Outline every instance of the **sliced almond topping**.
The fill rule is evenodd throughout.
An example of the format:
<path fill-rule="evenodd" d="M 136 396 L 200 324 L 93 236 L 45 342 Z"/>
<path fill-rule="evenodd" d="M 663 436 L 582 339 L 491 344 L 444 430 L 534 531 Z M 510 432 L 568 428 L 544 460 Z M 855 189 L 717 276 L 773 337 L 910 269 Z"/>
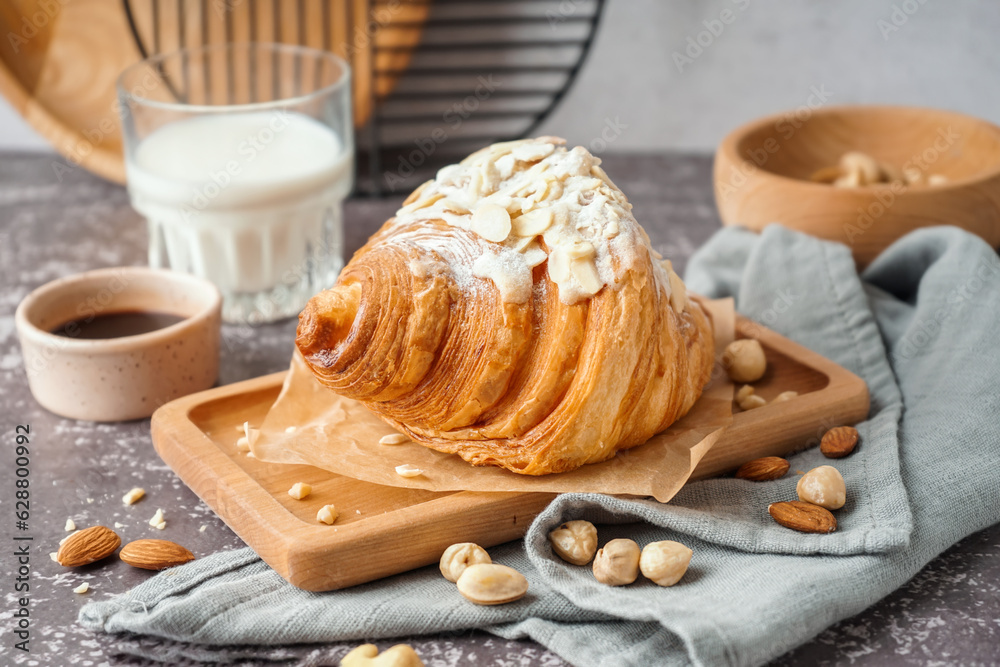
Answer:
<path fill-rule="evenodd" d="M 443 193 L 438 192 L 418 200 L 401 208 L 396 214 L 403 214 L 408 213 L 428 207 L 444 197 Z"/>
<path fill-rule="evenodd" d="M 521 161 L 532 162 L 544 159 L 554 151 L 555 145 L 548 143 L 536 143 L 532 142 L 519 145 L 513 148 L 512 153 L 514 158 Z"/>
<path fill-rule="evenodd" d="M 548 256 L 548 273 L 551 280 L 556 283 L 562 283 L 566 281 L 570 278 L 570 261 L 563 249 L 557 248 Z"/>
<path fill-rule="evenodd" d="M 500 182 L 500 174 L 493 160 L 486 160 L 482 167 L 482 194 L 488 194 L 495 192 Z"/>
<path fill-rule="evenodd" d="M 85 582 L 73 589 L 73 593 L 80 594 L 86 594 L 89 590 L 89 583 Z"/>
<path fill-rule="evenodd" d="M 399 475 L 406 478 L 411 478 L 419 476 L 423 474 L 422 470 L 410 464 L 403 464 L 395 467 L 395 472 Z"/>
<path fill-rule="evenodd" d="M 584 241 L 575 241 L 566 250 L 567 254 L 570 258 L 575 260 L 588 259 L 594 255 L 596 251 L 595 247 L 590 242 Z"/>
<path fill-rule="evenodd" d="M 524 250 L 523 254 L 525 262 L 529 268 L 533 268 L 545 262 L 548 256 L 546 252 L 536 243 L 532 243 L 529 247 Z"/>
<path fill-rule="evenodd" d="M 444 198 L 438 201 L 438 205 L 445 210 L 453 212 L 457 214 L 465 214 L 469 213 L 469 208 L 461 203 L 449 198 Z"/>
<path fill-rule="evenodd" d="M 611 239 L 616 237 L 619 233 L 619 225 L 616 219 L 609 219 L 609 222 L 605 226 L 603 233 L 603 236 L 607 239 Z"/>
<path fill-rule="evenodd" d="M 511 219 L 507 210 L 494 204 L 486 204 L 477 208 L 473 214 L 471 221 L 471 229 L 484 239 L 494 242 L 501 242 L 507 238 L 511 231 Z"/>
<path fill-rule="evenodd" d="M 603 286 L 595 265 L 590 259 L 580 259 L 572 261 L 571 266 L 571 270 L 572 274 L 580 284 L 584 292 L 590 295 L 596 294 Z"/>
<path fill-rule="evenodd" d="M 395 433 L 382 436 L 379 441 L 379 444 L 384 445 L 398 445 L 411 441 L 405 434 Z"/>
<path fill-rule="evenodd" d="M 533 237 L 543 233 L 551 226 L 553 219 L 552 210 L 547 208 L 535 209 L 516 218 L 511 221 L 514 234 L 521 237 Z"/>
<path fill-rule="evenodd" d="M 681 279 L 675 272 L 671 271 L 668 275 L 671 290 L 670 301 L 675 313 L 680 314 L 687 308 L 688 302 L 686 287 Z"/>
<path fill-rule="evenodd" d="M 524 252 L 530 245 L 534 243 L 536 237 L 532 236 L 524 236 L 520 237 L 516 237 L 511 245 L 511 248 L 518 252 Z"/>

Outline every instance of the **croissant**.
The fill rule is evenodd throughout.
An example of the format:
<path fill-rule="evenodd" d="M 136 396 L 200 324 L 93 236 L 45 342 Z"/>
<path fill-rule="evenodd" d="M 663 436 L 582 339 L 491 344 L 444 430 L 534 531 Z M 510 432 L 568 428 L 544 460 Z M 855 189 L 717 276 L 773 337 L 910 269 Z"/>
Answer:
<path fill-rule="evenodd" d="M 639 445 L 687 413 L 710 378 L 714 354 L 712 323 L 666 260 L 661 263 L 625 197 L 599 166 L 600 161 L 581 146 L 568 150 L 561 139 L 544 137 L 489 146 L 446 168 L 411 194 L 397 213 L 354 255 L 333 287 L 313 297 L 300 315 L 296 344 L 317 379 L 336 393 L 359 401 L 386 422 L 423 446 L 460 456 L 471 464 L 501 466 L 518 474 L 539 475 L 567 471 L 614 456 L 618 450 Z"/>

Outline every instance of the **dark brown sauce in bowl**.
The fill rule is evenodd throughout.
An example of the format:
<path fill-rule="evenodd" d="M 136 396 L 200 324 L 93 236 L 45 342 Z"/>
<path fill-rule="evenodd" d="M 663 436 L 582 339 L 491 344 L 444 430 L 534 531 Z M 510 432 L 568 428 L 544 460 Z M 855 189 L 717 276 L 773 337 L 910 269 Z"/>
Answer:
<path fill-rule="evenodd" d="M 156 311 L 123 311 L 100 314 L 92 317 L 70 320 L 52 329 L 50 333 L 58 336 L 83 340 L 96 340 L 113 339 L 150 333 L 176 324 L 187 318 L 173 314 Z"/>

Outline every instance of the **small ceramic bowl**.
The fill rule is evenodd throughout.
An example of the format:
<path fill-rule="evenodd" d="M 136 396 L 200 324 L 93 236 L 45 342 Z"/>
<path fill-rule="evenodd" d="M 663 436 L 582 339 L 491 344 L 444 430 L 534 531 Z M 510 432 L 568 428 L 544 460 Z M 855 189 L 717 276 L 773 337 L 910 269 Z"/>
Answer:
<path fill-rule="evenodd" d="M 149 417 L 161 404 L 188 394 L 212 387 L 218 374 L 222 298 L 216 287 L 205 280 L 176 272 L 138 267 L 124 267 L 90 271 L 48 283 L 29 294 L 16 309 L 15 320 L 31 391 L 41 406 L 61 416 L 92 421 L 118 421 Z M 50 333 L 68 322 L 117 313 L 140 311 L 164 313 L 185 319 L 155 331 L 122 337 L 84 340 Z"/>
<path fill-rule="evenodd" d="M 716 200 L 724 225 L 742 225 L 757 231 L 774 222 L 823 238 L 849 244 L 858 263 L 864 266 L 893 241 L 916 228 L 935 225 L 957 225 L 982 237 L 995 248 L 1000 244 L 1000 128 L 983 120 L 953 112 L 923 108 L 888 106 L 846 106 L 798 110 L 760 119 L 738 128 L 724 139 L 715 155 L 714 176 Z M 817 170 L 837 165 L 842 155 L 857 150 L 898 169 L 918 169 L 925 183 L 932 177 L 944 185 L 919 185 L 888 184 L 842 188 L 809 180 Z"/>

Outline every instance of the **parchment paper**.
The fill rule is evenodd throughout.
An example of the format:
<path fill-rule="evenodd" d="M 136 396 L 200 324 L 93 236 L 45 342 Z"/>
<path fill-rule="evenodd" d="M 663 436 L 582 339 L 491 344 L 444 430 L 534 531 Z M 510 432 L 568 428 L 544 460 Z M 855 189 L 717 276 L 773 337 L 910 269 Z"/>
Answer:
<path fill-rule="evenodd" d="M 717 362 L 713 378 L 691 411 L 667 430 L 639 446 L 619 452 L 613 459 L 568 472 L 541 476 L 520 475 L 496 467 L 474 467 L 455 455 L 440 453 L 413 442 L 392 446 L 379 444 L 380 437 L 397 432 L 357 402 L 341 397 L 318 383 L 297 351 L 280 395 L 260 426 L 259 436 L 250 444 L 255 457 L 265 462 L 312 465 L 341 475 L 377 484 L 437 491 L 465 490 L 499 492 L 591 492 L 651 496 L 664 503 L 678 492 L 706 452 L 715 444 L 732 421 L 733 386 Z M 717 361 L 734 335 L 734 308 L 732 299 L 701 301 L 713 315 Z M 395 472 L 396 465 L 411 464 L 424 471 L 421 476 L 406 479 Z"/>

